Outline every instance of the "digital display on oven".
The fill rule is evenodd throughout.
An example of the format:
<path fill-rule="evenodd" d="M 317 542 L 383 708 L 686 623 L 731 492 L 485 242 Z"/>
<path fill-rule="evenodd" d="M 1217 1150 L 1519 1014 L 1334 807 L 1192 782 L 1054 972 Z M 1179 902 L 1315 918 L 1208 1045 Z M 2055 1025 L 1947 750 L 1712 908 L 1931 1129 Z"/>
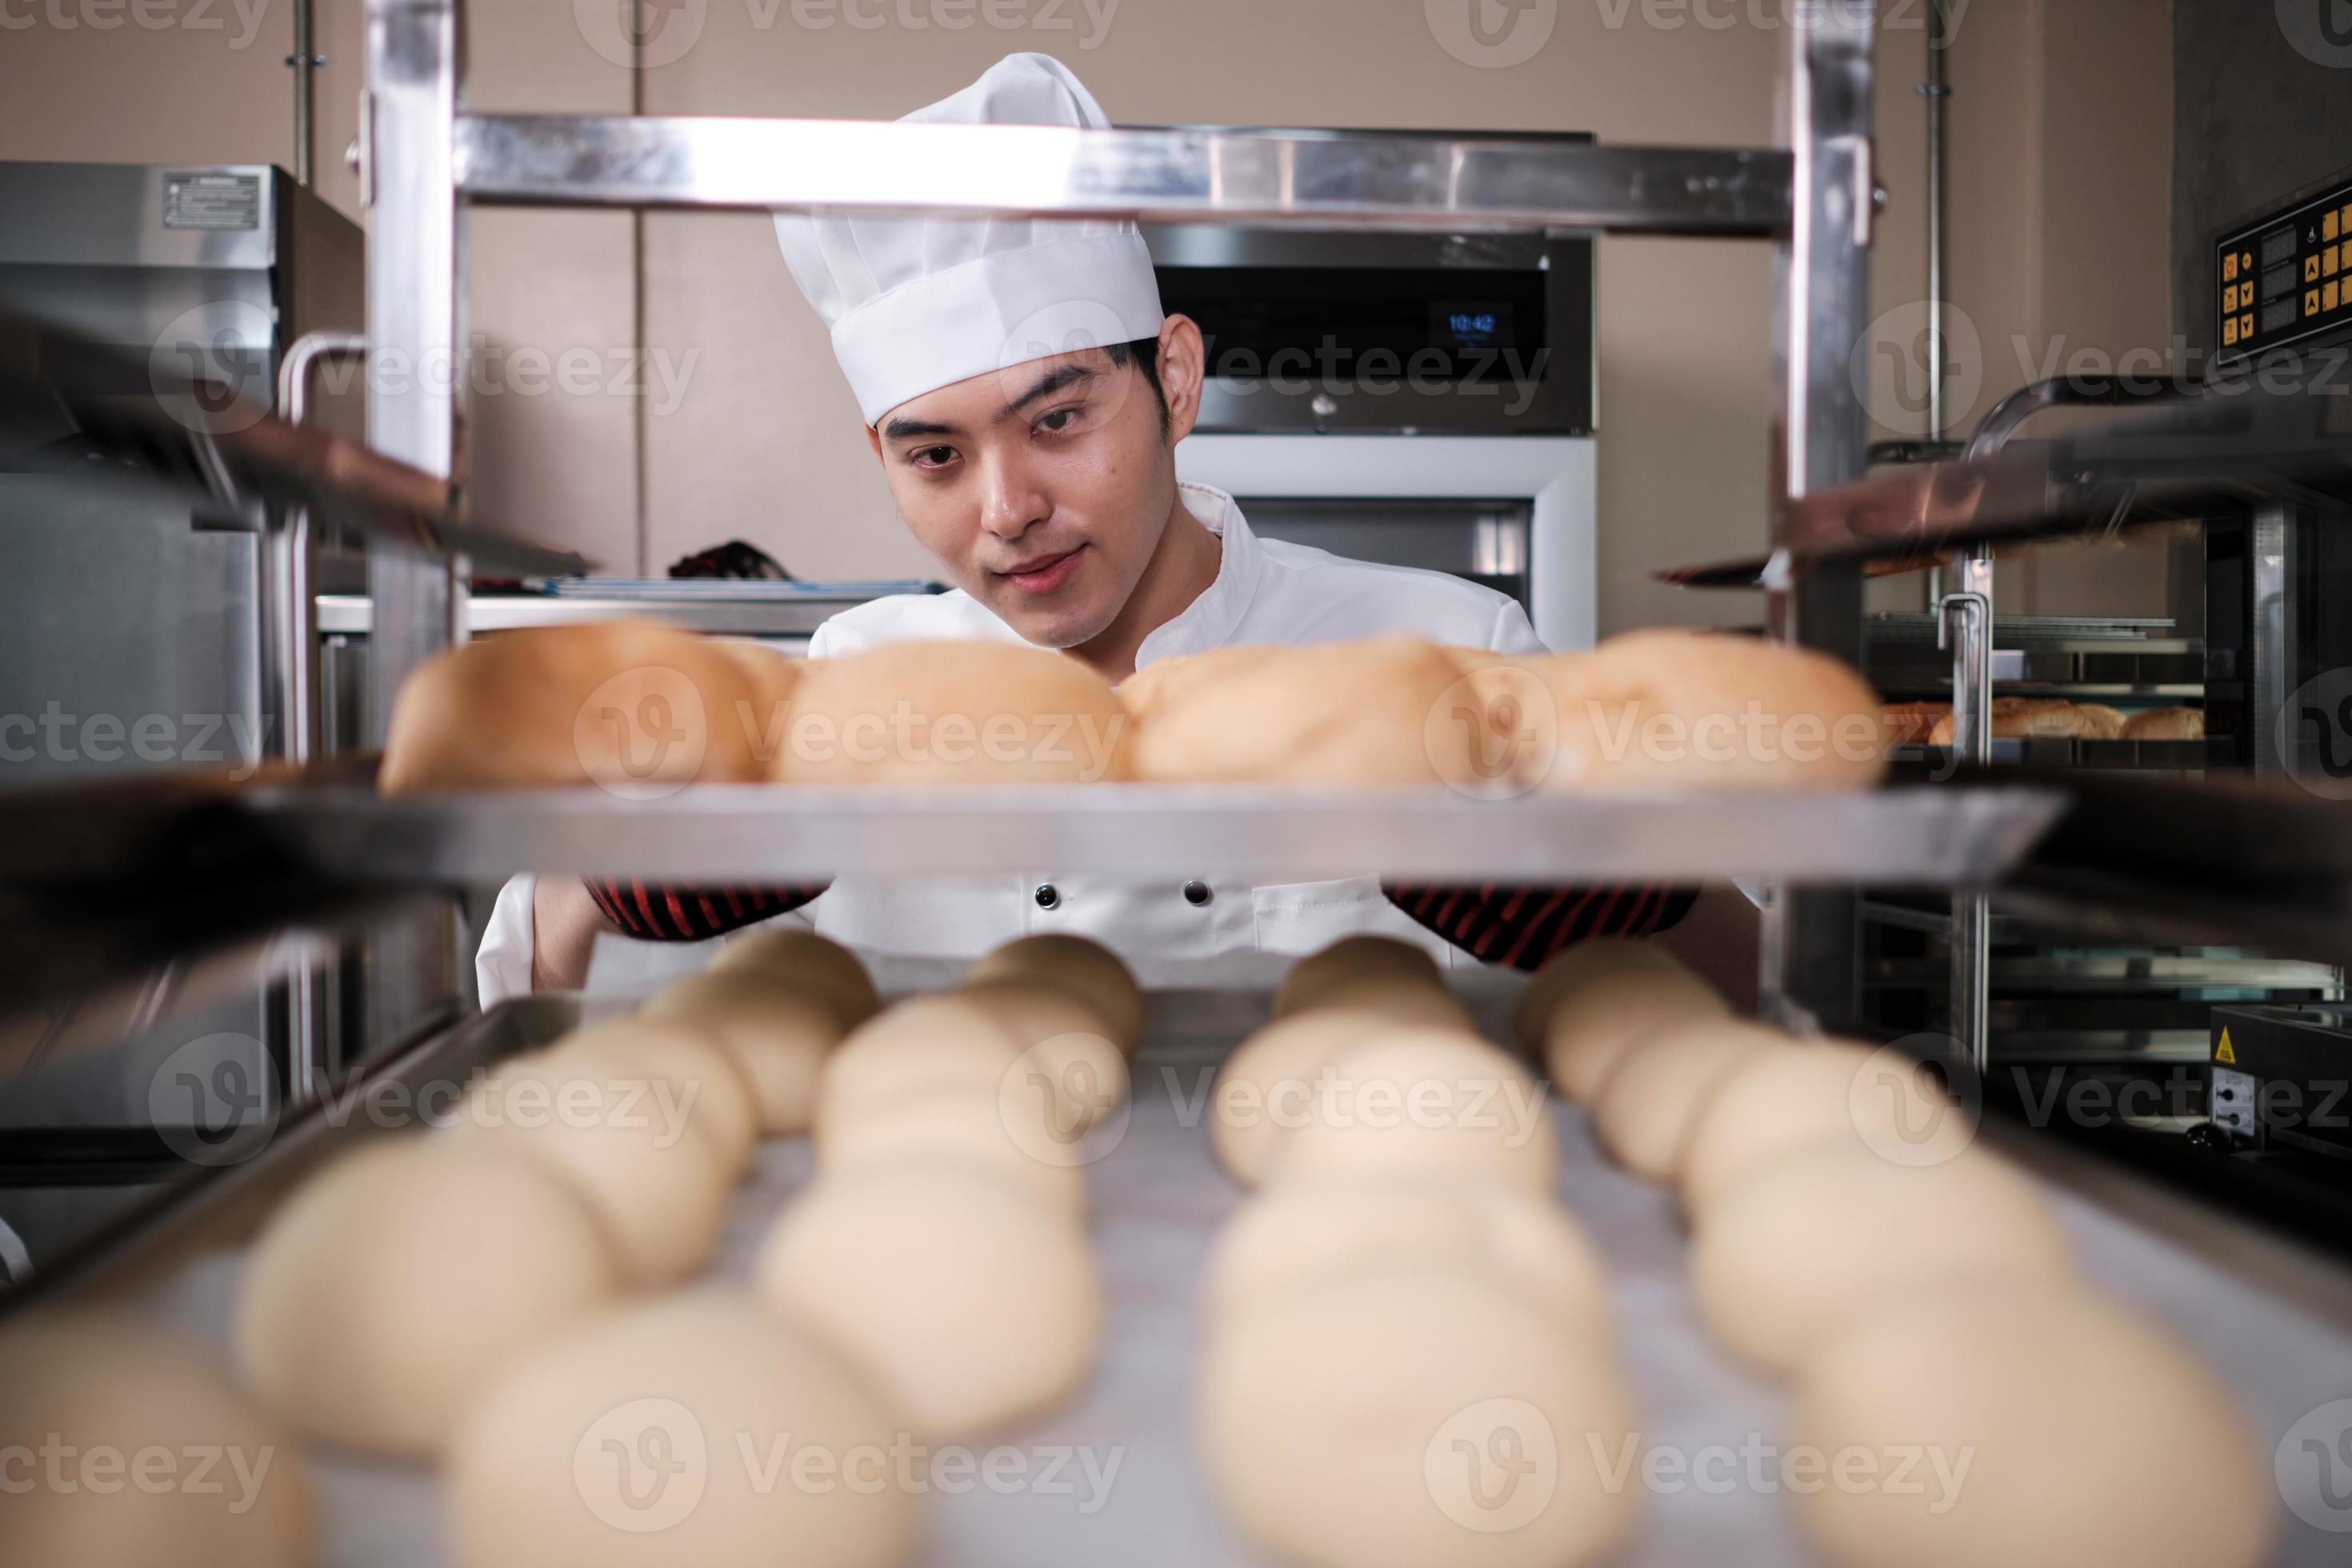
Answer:
<path fill-rule="evenodd" d="M 1432 305 L 1432 342 L 1458 351 L 1492 351 L 1514 341 L 1514 328 L 1511 307 L 1507 302 L 1489 301 L 1441 301 Z"/>
<path fill-rule="evenodd" d="M 2294 258 L 2298 247 L 2297 232 L 2292 226 L 2264 236 L 2261 243 L 2261 268 L 2267 268 Z"/>

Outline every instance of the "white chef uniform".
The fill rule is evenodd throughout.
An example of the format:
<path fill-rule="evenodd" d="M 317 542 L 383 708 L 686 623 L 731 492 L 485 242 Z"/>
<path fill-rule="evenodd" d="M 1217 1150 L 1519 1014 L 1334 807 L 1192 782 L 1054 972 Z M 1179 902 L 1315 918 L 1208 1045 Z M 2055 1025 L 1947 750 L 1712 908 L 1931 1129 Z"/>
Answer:
<path fill-rule="evenodd" d="M 1025 933 L 1059 931 L 1093 936 L 1117 950 L 1150 985 L 1252 983 L 1286 961 L 1356 931 L 1380 931 L 1417 942 L 1449 963 L 1475 963 L 1390 905 L 1374 878 L 1265 887 L 1211 883 L 1205 903 L 1179 885 L 1124 886 L 1043 868 L 1021 877 L 934 879 L 898 883 L 845 878 L 783 921 L 803 921 L 876 959 L 970 959 Z M 1233 498 L 1206 486 L 1181 485 L 1183 504 L 1223 540 L 1218 576 L 1192 605 L 1145 637 L 1137 666 L 1233 645 L 1297 645 L 1399 634 L 1514 654 L 1541 651 L 1529 622 L 1517 603 L 1486 587 L 1442 574 L 1362 563 L 1253 534 Z M 1020 641 L 1016 632 L 966 594 L 882 597 L 832 617 L 814 634 L 812 657 L 842 657 L 893 642 L 960 638 Z M 477 959 L 484 1005 L 530 988 L 532 878 L 520 877 L 501 890 Z M 715 942 L 664 943 L 600 936 L 588 989 L 635 993 L 707 963 Z"/>
<path fill-rule="evenodd" d="M 794 280 L 828 326 L 835 353 L 869 426 L 908 400 L 973 376 L 1060 353 L 1155 337 L 1164 320 L 1149 249 L 1133 223 L 1107 219 L 992 219 L 778 215 L 779 241 Z M 1390 905 L 1373 879 L 1278 887 L 1118 887 L 1042 867 L 1031 876 L 886 884 L 845 878 L 793 915 L 881 962 L 967 960 L 1028 931 L 1075 931 L 1106 941 L 1150 984 L 1256 983 L 1286 960 L 1354 931 L 1382 931 L 1412 939 L 1453 962 L 1470 963 Z M 1229 495 L 1186 484 L 1183 504 L 1223 541 L 1218 576 L 1196 602 L 1143 640 L 1137 665 L 1233 645 L 1296 645 L 1394 635 L 1516 653 L 1538 648 L 1526 615 L 1507 598 L 1456 577 L 1343 560 L 1318 550 L 1255 538 Z M 1108 117 L 1066 68 L 1042 54 L 1014 54 L 962 90 L 907 117 L 918 121 L 1106 128 Z M 1014 631 L 967 594 L 883 598 L 835 616 L 815 634 L 813 656 L 844 656 L 893 641 L 950 638 L 1020 639 Z M 501 892 L 477 958 L 484 1005 L 528 989 L 532 949 L 531 879 L 518 878 Z M 652 943 L 606 936 L 598 939 L 589 988 L 635 992 L 708 961 L 709 943 Z"/>

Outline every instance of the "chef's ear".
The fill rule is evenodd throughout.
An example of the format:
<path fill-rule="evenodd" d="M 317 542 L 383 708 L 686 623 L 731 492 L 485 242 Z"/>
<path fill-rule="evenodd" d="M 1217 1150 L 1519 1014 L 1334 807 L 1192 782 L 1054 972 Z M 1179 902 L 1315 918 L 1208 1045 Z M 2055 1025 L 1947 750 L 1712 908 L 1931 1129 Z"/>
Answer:
<path fill-rule="evenodd" d="M 870 447 L 878 462 L 883 460 L 882 447 L 877 426 L 866 426 L 863 427 Z"/>
<path fill-rule="evenodd" d="M 1205 354 L 1202 336 L 1197 323 L 1188 316 L 1173 313 L 1163 320 L 1157 342 L 1159 382 L 1168 414 L 1168 438 L 1171 445 L 1191 434 L 1199 415 L 1204 372 Z"/>

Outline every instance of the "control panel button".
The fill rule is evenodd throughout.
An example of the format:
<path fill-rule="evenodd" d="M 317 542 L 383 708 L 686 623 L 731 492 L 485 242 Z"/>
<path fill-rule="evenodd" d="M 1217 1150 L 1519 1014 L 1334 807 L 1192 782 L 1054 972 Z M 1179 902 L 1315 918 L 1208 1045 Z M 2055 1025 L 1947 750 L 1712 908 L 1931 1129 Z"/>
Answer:
<path fill-rule="evenodd" d="M 2240 317 L 2240 336 L 2242 342 L 2251 343 L 2255 334 L 2253 316 L 2249 313 Z"/>
<path fill-rule="evenodd" d="M 2224 347 L 2235 347 L 2239 341 L 2239 327 L 2238 319 L 2233 316 L 2224 321 L 2222 327 L 2222 342 Z"/>
<path fill-rule="evenodd" d="M 2330 247 L 2323 255 L 2323 277 L 2335 277 L 2340 270 L 2341 247 Z"/>
<path fill-rule="evenodd" d="M 2342 218 L 2337 211 L 2332 210 L 2324 215 L 2322 229 L 2322 239 L 2332 242 L 2338 238 L 2342 231 Z"/>
<path fill-rule="evenodd" d="M 2242 251 L 2239 258 L 2241 273 L 2251 276 L 2254 272 L 2253 256 L 2251 250 Z"/>
<path fill-rule="evenodd" d="M 2304 305 L 2303 314 L 2306 317 L 2315 316 L 2320 313 L 2320 291 L 2315 289 L 2305 291 Z"/>
<path fill-rule="evenodd" d="M 2321 258 L 2316 254 L 2305 258 L 2305 282 L 2316 282 L 2320 276 Z"/>
<path fill-rule="evenodd" d="M 2239 255 L 2232 253 L 2223 258 L 2222 268 L 2222 276 L 2225 282 L 2235 280 L 2239 274 Z"/>
<path fill-rule="evenodd" d="M 2334 280 L 2324 285 L 2322 292 L 2322 308 L 2324 311 L 2332 311 L 2337 309 L 2339 300 L 2339 284 Z"/>

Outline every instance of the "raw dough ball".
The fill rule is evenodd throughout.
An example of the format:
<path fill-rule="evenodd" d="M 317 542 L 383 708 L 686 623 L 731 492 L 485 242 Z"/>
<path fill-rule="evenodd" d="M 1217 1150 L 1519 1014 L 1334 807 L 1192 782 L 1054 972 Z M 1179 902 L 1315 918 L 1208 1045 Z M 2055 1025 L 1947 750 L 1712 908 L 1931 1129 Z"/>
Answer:
<path fill-rule="evenodd" d="M 747 783 L 766 773 L 743 717 L 755 694 L 743 668 L 716 642 L 654 621 L 623 621 L 506 632 L 456 647 L 425 661 L 403 682 L 391 715 L 378 784 L 387 795 L 434 790 L 599 785 L 626 798 L 656 798 L 690 783 Z"/>
<path fill-rule="evenodd" d="M 625 1097 L 640 1085 L 655 1115 L 665 1115 L 664 1085 L 667 1090 L 667 1106 L 683 1109 L 692 1128 L 708 1141 L 731 1177 L 746 1171 L 759 1138 L 759 1110 L 750 1079 L 713 1029 L 683 1019 L 633 1016 L 600 1023 L 559 1040 L 546 1055 L 556 1066 L 586 1078 L 600 1077 L 617 1090 L 614 1103 L 625 1115 Z"/>
<path fill-rule="evenodd" d="M 1257 1186 L 1272 1167 L 1281 1145 L 1311 1115 L 1316 1081 L 1328 1062 L 1349 1047 L 1388 1037 L 1401 1026 L 1397 1017 L 1356 1006 L 1320 1008 L 1276 1020 L 1248 1036 L 1222 1066 L 1212 1090 L 1209 1132 L 1213 1152 L 1226 1173 L 1244 1186 Z"/>
<path fill-rule="evenodd" d="M 1097 1013 L 1108 1036 L 1129 1057 L 1139 1043 L 1144 1019 L 1144 995 L 1127 965 L 1108 948 L 1086 937 L 1051 933 L 1027 936 L 1002 945 L 975 963 L 966 977 L 967 984 L 1010 979 L 1035 979 L 1063 987 L 1079 994 Z"/>
<path fill-rule="evenodd" d="M 1568 1568 L 1605 1559 L 1627 1536 L 1642 1495 L 1637 1474 L 1609 1485 L 1594 1455 L 1638 1458 L 1637 1422 L 1608 1359 L 1549 1324 L 1517 1289 L 1468 1270 L 1370 1268 L 1332 1279 L 1241 1318 L 1207 1350 L 1200 1374 L 1197 1424 L 1202 1461 L 1223 1510 L 1240 1531 L 1271 1555 L 1323 1568 Z"/>
<path fill-rule="evenodd" d="M 1415 981 L 1450 997 L 1442 970 L 1425 949 L 1400 939 L 1377 935 L 1361 935 L 1346 938 L 1292 964 L 1275 993 L 1272 1014 L 1278 1018 L 1318 1006 L 1348 1003 L 1354 986 L 1366 979 L 1399 977 Z"/>
<path fill-rule="evenodd" d="M 1594 1102 L 1594 1127 L 1601 1146 L 1630 1171 L 1652 1180 L 1668 1180 L 1679 1173 L 1699 1106 L 1721 1079 L 1760 1054 L 1801 1047 L 1793 1037 L 1760 1025 L 1727 1019 L 1685 1025 L 1637 1048 L 1622 1053 Z"/>
<path fill-rule="evenodd" d="M 879 994 L 863 964 L 850 950 L 794 922 L 771 922 L 724 942 L 709 967 L 713 973 L 743 970 L 772 973 L 814 994 L 834 1006 L 845 1030 L 860 1026 L 880 1009 Z"/>
<path fill-rule="evenodd" d="M 1276 1182 L 1406 1172 L 1482 1173 L 1549 1195 L 1559 1166 L 1556 1135 L 1542 1089 L 1516 1059 L 1476 1037 L 1444 1029 L 1397 1030 L 1379 1041 L 1346 1050 L 1330 1060 L 1332 1085 L 1314 1097 L 1307 1121 L 1284 1141 L 1269 1178 Z"/>
<path fill-rule="evenodd" d="M 235 1320 L 237 1357 L 247 1384 L 275 1410 L 313 1436 L 362 1449 L 423 1458 L 437 1451 L 503 1365 L 622 1292 L 622 1269 L 593 1214 L 564 1181 L 517 1150 L 488 1140 L 431 1140 L 371 1146 L 327 1168 L 276 1213 L 243 1271 Z"/>
<path fill-rule="evenodd" d="M 1339 1183 L 1286 1182 L 1243 1205 L 1220 1233 L 1207 1267 L 1203 1300 L 1207 1331 L 1219 1334 L 1247 1315 L 1341 1276 L 1373 1266 L 1438 1266 L 1488 1276 L 1519 1289 L 1557 1333 L 1601 1356 L 1610 1342 L 1608 1290 L 1600 1258 L 1580 1229 L 1557 1205 L 1501 1182 L 1478 1176 L 1389 1178 L 1371 1176 Z"/>
<path fill-rule="evenodd" d="M 770 1135 L 806 1131 L 814 1112 L 817 1086 L 824 1062 L 845 1032 L 836 1009 L 807 989 L 774 973 L 739 966 L 686 977 L 665 988 L 648 1002 L 642 1016 L 653 1019 L 674 1018 L 706 1029 L 723 1045 L 753 1091 L 760 1131 Z"/>
<path fill-rule="evenodd" d="M 962 1088 L 897 1099 L 818 1128 L 815 1142 L 817 1169 L 824 1173 L 842 1173 L 909 1162 L 967 1161 L 1010 1181 L 1076 1223 L 1084 1221 L 1087 1194 L 1083 1163 L 1058 1121 L 1052 1125 L 1035 1098 L 1018 1095 L 1009 1108 L 1001 1096 Z"/>
<path fill-rule="evenodd" d="M 925 784 L 1087 783 L 1128 778 L 1130 718 L 1109 686 L 1089 668 L 1067 655 L 1024 646 L 979 641 L 919 641 L 888 645 L 845 658 L 812 661 L 793 697 L 790 742 L 781 774 L 795 783 L 838 784 Z"/>
<path fill-rule="evenodd" d="M 1798 1390 L 1794 1441 L 1829 1454 L 1855 1448 L 1877 1458 L 1883 1478 L 1901 1456 L 1925 1448 L 1912 1488 L 1827 1486 L 1789 1500 L 1801 1526 L 1831 1562 L 1850 1568 L 2070 1568 L 2088 1563 L 2131 1563 L 2137 1568 L 2251 1568 L 2272 1561 L 2280 1526 L 2271 1457 L 2220 1379 L 2174 1338 L 2112 1303 L 2057 1288 L 1993 1288 L 1920 1297 L 1881 1312 L 1829 1345 L 1808 1365 Z"/>
<path fill-rule="evenodd" d="M 1837 1042 L 1756 1055 L 1714 1085 L 1693 1123 L 1680 1180 L 1685 1212 L 1700 1222 L 1724 1197 L 1783 1156 L 1818 1146 L 1867 1141 L 1883 1153 L 1900 1149 L 1902 1163 L 1936 1164 L 1958 1153 L 1973 1138 L 1977 1122 L 1928 1079 L 1925 1065 L 1906 1063 L 1893 1053 Z"/>
<path fill-rule="evenodd" d="M 923 1532 L 919 1500 L 905 1489 L 893 1446 L 907 1442 L 906 1419 L 877 1384 L 803 1331 L 737 1291 L 711 1289 L 665 1300 L 602 1320 L 548 1346 L 501 1378 L 465 1424 L 449 1454 L 445 1510 L 452 1561 L 462 1568 L 635 1568 L 654 1564 L 716 1568 L 884 1568 L 913 1558 Z"/>
<path fill-rule="evenodd" d="M 1226 649 L 1192 658 L 1161 660 L 1126 683 L 1127 700 L 1140 718 L 1135 742 L 1136 775 L 1143 780 L 1173 783 L 1274 783 L 1339 785 L 1430 785 L 1476 777 L 1467 729 L 1430 722 L 1448 692 L 1464 676 L 1440 647 L 1398 636 L 1362 642 Z"/>
<path fill-rule="evenodd" d="M 1571 1100 L 1591 1102 L 1625 1049 L 1647 1043 L 1685 1024 L 1730 1016 L 1722 996 L 1697 976 L 1678 965 L 1669 970 L 1625 969 L 1601 974 L 1561 997 L 1552 1008 L 1545 1037 L 1545 1058 L 1554 1088 Z"/>
<path fill-rule="evenodd" d="M 1691 1275 L 1702 1315 L 1717 1340 L 1763 1371 L 1787 1373 L 1875 1308 L 1911 1293 L 1954 1289 L 1975 1281 L 2065 1282 L 2075 1275 L 2072 1250 L 2052 1208 L 2030 1178 L 1993 1156 L 1969 1152 L 1940 1165 L 1896 1166 L 1862 1146 L 1830 1146 L 1789 1155 L 1761 1171 L 1709 1212 L 1691 1247 Z"/>
<path fill-rule="evenodd" d="M 603 1222 L 631 1282 L 643 1286 L 675 1282 L 701 1264 L 714 1248 L 738 1166 L 728 1163 L 710 1135 L 682 1114 L 674 1087 L 635 1069 L 584 1064 L 552 1052 L 504 1063 L 467 1098 L 458 1113 L 462 1136 L 498 1140 L 501 1146 L 520 1150 L 570 1184 Z M 667 1104 L 654 1091 L 668 1090 Z"/>
<path fill-rule="evenodd" d="M 1619 937 L 1595 937 L 1578 942 L 1559 952 L 1543 964 L 1522 994 L 1514 1015 L 1514 1031 L 1520 1045 L 1532 1052 L 1542 1049 L 1552 1012 L 1561 1002 L 1603 976 L 1621 973 L 1690 974 L 1689 971 L 1654 941 Z"/>
<path fill-rule="evenodd" d="M 877 1167 L 825 1177 L 787 1211 L 764 1245 L 758 1267 L 759 1286 L 768 1300 L 824 1334 L 874 1372 L 912 1415 L 916 1429 L 930 1438 L 951 1439 L 994 1431 L 1056 1403 L 1075 1388 L 1093 1363 L 1101 1325 L 1103 1291 L 1095 1261 L 1080 1230 L 1013 1184 L 970 1165 L 940 1162 Z"/>
<path fill-rule="evenodd" d="M 54 1310 L 15 1319 L 0 1328 L 0 1430 L 7 1443 L 37 1447 L 51 1438 L 79 1452 L 60 1461 L 73 1487 L 48 1485 L 39 1454 L 14 1456 L 0 1538 L 0 1566 L 17 1568 L 102 1564 L 109 1568 L 306 1568 L 314 1559 L 312 1508 L 308 1482 L 292 1436 L 236 1394 L 198 1349 L 162 1326 L 127 1314 Z M 169 1486 L 139 1485 L 141 1456 L 159 1450 L 170 1458 Z M 120 1458 L 108 1491 L 82 1484 L 100 1451 Z"/>
<path fill-rule="evenodd" d="M 1615 637 L 1591 652 L 1530 661 L 1551 689 L 1558 715 L 1559 751 L 1546 786 L 1559 791 L 1719 788 L 1867 788 L 1885 771 L 1881 699 L 1852 668 L 1820 652 L 1743 636 L 1655 628 Z"/>
<path fill-rule="evenodd" d="M 904 1098 L 961 1089 L 995 1097 L 1007 1076 L 1024 1066 L 1025 1047 L 997 1014 L 980 1002 L 951 993 L 910 998 L 896 1004 L 848 1036 L 826 1062 L 819 1089 L 817 1125 L 826 1127 Z"/>
<path fill-rule="evenodd" d="M 1026 1048 L 1027 1058 L 1004 1083 L 1005 1092 L 1029 1100 L 1050 1091 L 1056 1118 L 1068 1125 L 1074 1142 L 1115 1115 L 1126 1104 L 1129 1085 L 1126 1057 L 1099 1029 L 1099 1016 L 1074 993 L 1039 982 L 1004 980 L 966 984 L 957 994 L 991 1011 Z"/>

